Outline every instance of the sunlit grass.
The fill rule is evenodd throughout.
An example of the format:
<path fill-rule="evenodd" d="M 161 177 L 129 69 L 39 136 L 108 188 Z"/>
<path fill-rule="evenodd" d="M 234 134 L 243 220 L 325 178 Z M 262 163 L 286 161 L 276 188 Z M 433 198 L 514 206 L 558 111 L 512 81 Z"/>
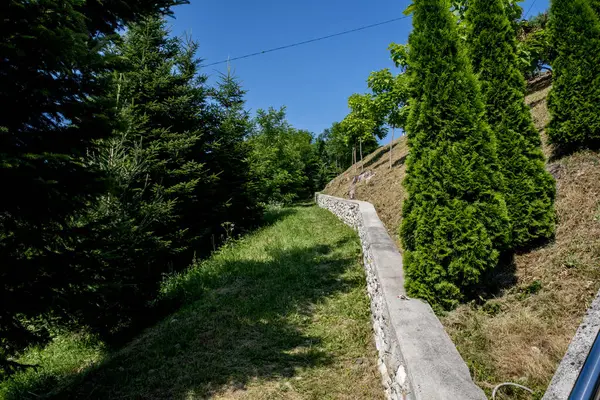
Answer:
<path fill-rule="evenodd" d="M 271 225 L 228 245 L 207 260 L 166 281 L 162 291 L 163 301 L 176 300 L 184 304 L 180 310 L 145 332 L 122 349 L 99 362 L 102 352 L 97 346 L 84 347 L 85 351 L 63 349 L 73 360 L 62 368 L 49 368 L 58 354 L 49 354 L 38 360 L 41 369 L 29 371 L 4 384 L 7 399 L 35 398 L 50 393 L 50 398 L 153 399 L 211 398 L 228 399 L 371 399 L 384 398 L 377 369 L 363 269 L 360 262 L 360 247 L 357 235 L 327 211 L 312 206 L 281 210 L 272 216 Z"/>

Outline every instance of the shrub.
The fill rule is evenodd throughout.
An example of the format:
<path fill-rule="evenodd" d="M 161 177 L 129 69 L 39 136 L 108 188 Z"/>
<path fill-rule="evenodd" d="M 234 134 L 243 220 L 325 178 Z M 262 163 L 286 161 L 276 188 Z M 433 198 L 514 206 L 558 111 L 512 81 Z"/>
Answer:
<path fill-rule="evenodd" d="M 552 177 L 545 169 L 545 162 L 539 135 L 533 123 L 529 108 L 524 102 L 525 92 L 525 83 L 518 63 L 515 33 L 506 14 L 503 0 L 477 0 L 471 2 L 467 15 L 470 50 L 474 72 L 478 74 L 486 107 L 488 121 L 497 138 L 499 164 L 504 177 L 505 190 L 504 194 L 512 228 L 511 245 L 516 248 L 522 248 L 542 239 L 547 239 L 553 234 L 555 225 L 555 213 L 553 207 L 555 195 L 555 183 Z"/>
<path fill-rule="evenodd" d="M 548 102 L 551 119 L 547 132 L 552 142 L 561 148 L 566 149 L 593 144 L 600 142 L 600 65 L 598 57 L 600 53 L 600 27 L 598 19 L 587 0 L 553 0 L 550 11 L 550 33 L 552 43 L 558 55 L 553 63 L 554 84 Z"/>
<path fill-rule="evenodd" d="M 414 29 L 409 39 L 409 70 L 412 87 L 411 109 L 407 129 L 411 152 L 407 160 L 407 177 L 404 183 L 409 196 L 404 206 L 401 234 L 405 250 L 406 287 L 409 293 L 425 299 L 437 307 L 452 308 L 480 280 L 483 272 L 497 266 L 501 249 L 508 244 L 508 219 L 506 206 L 502 194 L 502 177 L 498 169 L 494 135 L 485 121 L 485 111 L 477 81 L 458 33 L 455 20 L 444 0 L 416 0 L 413 19 Z"/>

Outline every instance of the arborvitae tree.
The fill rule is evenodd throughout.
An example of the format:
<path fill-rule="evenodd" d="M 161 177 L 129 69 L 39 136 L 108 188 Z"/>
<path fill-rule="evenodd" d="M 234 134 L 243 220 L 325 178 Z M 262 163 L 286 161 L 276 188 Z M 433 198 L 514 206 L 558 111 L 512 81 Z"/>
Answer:
<path fill-rule="evenodd" d="M 553 63 L 553 87 L 548 100 L 548 105 L 551 116 L 551 120 L 547 129 L 548 136 L 553 143 L 565 149 L 586 145 L 592 145 L 600 143 L 600 64 L 597 59 L 600 52 L 600 25 L 598 17 L 592 9 L 588 0 L 552 0 L 550 12 L 550 29 L 551 41 L 557 55 Z"/>
<path fill-rule="evenodd" d="M 522 248 L 540 240 L 549 238 L 554 233 L 555 215 L 553 207 L 555 192 L 555 183 L 552 177 L 545 169 L 545 160 L 541 148 L 541 140 L 532 120 L 529 108 L 525 103 L 525 84 L 516 55 L 516 42 L 515 33 L 505 12 L 505 0 L 474 0 L 469 3 L 467 14 L 468 30 L 468 40 L 474 71 L 479 76 L 489 124 L 496 136 L 498 160 L 504 177 L 505 190 L 504 194 L 511 223 L 511 244 L 513 248 Z"/>
<path fill-rule="evenodd" d="M 478 284 L 483 273 L 495 267 L 498 263 L 500 252 L 508 243 L 508 219 L 506 206 L 502 193 L 502 176 L 497 165 L 496 140 L 485 119 L 485 110 L 478 83 L 457 30 L 456 20 L 448 8 L 447 0 L 416 0 L 414 4 L 413 31 L 409 39 L 409 69 L 412 95 L 407 129 L 410 151 L 407 161 L 407 177 L 404 183 L 409 196 L 404 206 L 401 234 L 405 251 L 404 255 L 407 291 L 411 294 L 425 299 L 435 306 L 450 308 L 463 298 L 472 285 Z"/>
<path fill-rule="evenodd" d="M 3 301 L 0 313 L 0 367 L 4 367 L 3 356 L 25 344 L 30 337 L 19 318 L 46 314 L 67 305 L 60 300 L 65 293 L 74 290 L 81 284 L 75 243 L 82 233 L 71 226 L 73 217 L 103 190 L 101 175 L 82 161 L 93 141 L 111 134 L 113 116 L 102 100 L 107 86 L 103 77 L 111 66 L 111 58 L 103 44 L 127 23 L 149 13 L 165 11 L 178 0 L 89 1 L 67 0 L 30 1 L 24 0 L 1 1 L 0 10 L 3 20 L 0 29 L 0 111 L 0 174 L 3 186 L 10 193 L 0 197 L 0 297 Z"/>

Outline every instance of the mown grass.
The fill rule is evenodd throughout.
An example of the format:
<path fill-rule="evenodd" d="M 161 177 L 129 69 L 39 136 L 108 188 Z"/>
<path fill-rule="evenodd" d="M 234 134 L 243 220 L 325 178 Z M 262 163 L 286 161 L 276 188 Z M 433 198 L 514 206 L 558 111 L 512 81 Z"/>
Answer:
<path fill-rule="evenodd" d="M 60 338 L 44 349 L 33 349 L 21 358 L 40 364 L 39 370 L 29 370 L 0 385 L 0 393 L 7 399 L 68 398 L 121 399 L 373 399 L 384 398 L 376 363 L 364 275 L 360 261 L 360 246 L 356 234 L 326 211 L 313 207 L 298 207 L 281 211 L 270 226 L 228 245 L 209 259 L 166 281 L 162 291 L 165 300 L 174 299 L 185 304 L 180 310 L 141 335 L 122 349 L 110 355 L 96 342 L 72 336 Z"/>

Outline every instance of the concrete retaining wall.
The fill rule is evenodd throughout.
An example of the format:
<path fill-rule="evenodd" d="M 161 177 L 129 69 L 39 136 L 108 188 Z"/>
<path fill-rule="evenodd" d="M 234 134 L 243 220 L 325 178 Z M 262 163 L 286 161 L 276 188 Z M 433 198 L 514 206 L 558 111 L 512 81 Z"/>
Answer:
<path fill-rule="evenodd" d="M 358 231 L 361 240 L 370 299 L 375 340 L 379 355 L 379 368 L 382 375 L 387 397 L 393 400 L 480 400 L 487 398 L 482 390 L 473 383 L 466 365 L 429 305 L 421 300 L 407 298 L 405 293 L 402 261 L 402 257 L 379 218 L 372 204 L 364 202 L 347 200 L 316 193 L 315 200 L 319 206 L 328 209 L 348 225 Z"/>

